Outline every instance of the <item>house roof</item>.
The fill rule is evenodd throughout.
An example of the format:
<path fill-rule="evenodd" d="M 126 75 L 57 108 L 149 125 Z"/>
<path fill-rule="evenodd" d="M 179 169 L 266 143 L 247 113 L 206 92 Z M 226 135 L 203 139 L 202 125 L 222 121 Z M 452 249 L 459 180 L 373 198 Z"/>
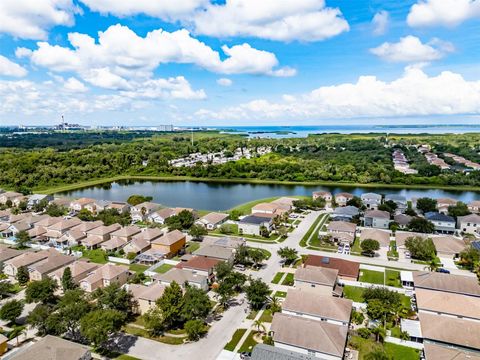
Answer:
<path fill-rule="evenodd" d="M 468 205 L 472 207 L 480 207 L 480 200 L 474 200 L 476 201 L 471 201 Z"/>
<path fill-rule="evenodd" d="M 273 220 L 270 218 L 261 216 L 253 215 L 249 215 L 240 220 L 239 223 L 247 224 L 260 225 L 264 223 L 269 223 Z"/>
<path fill-rule="evenodd" d="M 104 225 L 97 227 L 91 229 L 87 231 L 87 235 L 96 235 L 103 236 L 109 234 L 110 234 L 121 228 L 121 225 L 117 224 L 113 224 L 108 226 Z"/>
<path fill-rule="evenodd" d="M 80 219 L 76 218 L 70 218 L 72 219 L 68 219 L 62 220 L 50 226 L 48 226 L 48 230 L 61 231 L 72 228 L 73 227 L 78 225 L 82 222 Z"/>
<path fill-rule="evenodd" d="M 207 281 L 207 277 L 203 275 L 193 273 L 193 272 L 186 270 L 176 268 L 172 268 L 167 272 L 163 274 L 155 274 L 153 277 L 155 280 L 170 283 L 174 281 L 181 285 L 182 285 L 186 282 L 193 283 L 201 283 Z"/>
<path fill-rule="evenodd" d="M 355 232 L 357 227 L 356 224 L 348 222 L 342 221 L 331 221 L 328 225 L 327 227 L 328 231 L 347 232 Z"/>
<path fill-rule="evenodd" d="M 345 192 L 341 192 L 336 194 L 335 195 L 336 198 L 340 197 L 344 197 L 348 199 L 352 199 L 354 196 L 353 194 Z"/>
<path fill-rule="evenodd" d="M 276 313 L 273 318 L 271 326 L 273 332 L 273 341 L 293 346 L 316 351 L 322 353 L 343 358 L 344 351 L 347 339 L 348 327 L 336 325 L 331 323 L 307 319 L 295 316 L 291 316 L 280 313 Z"/>
<path fill-rule="evenodd" d="M 14 267 L 18 268 L 22 266 L 27 266 L 39 261 L 40 261 L 46 258 L 52 254 L 52 251 L 57 251 L 55 250 L 41 250 L 43 251 L 35 252 L 26 252 L 16 257 L 10 259 L 4 262 L 5 264 L 9 264 L 13 266 Z"/>
<path fill-rule="evenodd" d="M 234 249 L 238 248 L 238 246 L 243 245 L 245 245 L 246 241 L 244 238 L 232 237 L 225 236 L 220 238 L 219 237 L 211 236 L 205 236 L 203 239 L 202 244 L 205 245 L 215 245 L 224 247 Z"/>
<path fill-rule="evenodd" d="M 165 286 L 157 282 L 155 282 L 148 286 L 137 284 L 128 284 L 128 290 L 131 291 L 135 299 L 141 300 L 145 300 L 154 302 L 162 296 L 165 289 Z"/>
<path fill-rule="evenodd" d="M 350 206 L 341 207 L 337 207 L 334 211 L 334 214 L 337 215 L 341 215 L 354 216 L 359 214 L 359 210 L 357 207 L 348 205 Z"/>
<path fill-rule="evenodd" d="M 55 241 L 60 242 L 68 242 L 69 240 L 78 241 L 82 239 L 86 238 L 86 236 L 83 232 L 79 231 L 71 230 L 69 230 L 63 234 L 60 238 Z"/>
<path fill-rule="evenodd" d="M 327 191 L 317 191 L 313 192 L 313 195 L 324 197 L 328 196 L 332 196 L 331 192 Z"/>
<path fill-rule="evenodd" d="M 138 226 L 133 225 L 129 226 L 123 227 L 111 233 L 111 236 L 114 237 L 114 236 L 121 237 L 128 237 L 132 236 L 141 232 L 141 230 Z"/>
<path fill-rule="evenodd" d="M 441 205 L 442 204 L 451 205 L 455 205 L 457 204 L 457 200 L 449 198 L 441 198 L 437 199 L 437 204 Z"/>
<path fill-rule="evenodd" d="M 266 211 L 273 212 L 278 209 L 279 209 L 279 204 L 264 202 L 266 203 L 260 203 L 252 207 L 252 212 L 257 211 Z"/>
<path fill-rule="evenodd" d="M 424 289 L 416 289 L 415 292 L 417 301 L 418 309 L 430 311 L 445 314 L 454 315 L 471 318 L 478 319 L 480 320 L 480 297 L 466 296 L 462 294 L 451 293 Z"/>
<path fill-rule="evenodd" d="M 178 264 L 178 268 L 189 269 L 208 271 L 209 271 L 215 267 L 221 260 L 206 257 L 200 256 L 194 256 L 186 262 L 182 262 Z"/>
<path fill-rule="evenodd" d="M 86 238 L 82 240 L 82 245 L 91 246 L 89 247 L 97 245 L 105 241 L 107 241 L 100 235 L 92 235 L 88 234 Z"/>
<path fill-rule="evenodd" d="M 176 243 L 181 240 L 186 238 L 185 234 L 178 230 L 174 230 L 156 239 L 152 242 L 154 244 L 165 245 L 169 246 Z"/>
<path fill-rule="evenodd" d="M 95 203 L 95 200 L 90 198 L 86 198 L 84 197 L 72 201 L 71 204 L 78 204 L 82 206 L 89 205 L 87 204 Z"/>
<path fill-rule="evenodd" d="M 386 219 L 390 219 L 390 213 L 386 211 L 378 210 L 370 210 L 365 212 L 364 217 Z"/>
<path fill-rule="evenodd" d="M 224 260 L 228 260 L 232 257 L 233 251 L 234 253 L 233 249 L 221 246 L 215 245 L 207 245 L 201 247 L 195 251 L 194 250 L 193 255 L 218 259 Z"/>
<path fill-rule="evenodd" d="M 299 199 L 296 198 L 288 197 L 281 197 L 277 199 L 271 202 L 271 203 L 284 205 L 291 206 L 289 207 L 293 206 L 293 203 Z"/>
<path fill-rule="evenodd" d="M 426 213 L 425 214 L 425 218 L 431 221 L 438 221 L 455 223 L 455 219 L 453 217 L 437 212 L 428 212 Z"/>
<path fill-rule="evenodd" d="M 473 349 L 480 349 L 480 337 L 477 335 L 480 334 L 480 322 L 476 321 L 466 320 L 439 315 L 434 315 L 422 312 L 418 314 L 420 320 L 423 338 L 426 339 L 454 345 L 462 346 Z"/>
<path fill-rule="evenodd" d="M 208 224 L 217 224 L 223 221 L 229 217 L 229 214 L 213 212 L 212 212 L 208 214 L 199 219 L 200 221 L 205 223 Z"/>
<path fill-rule="evenodd" d="M 415 288 L 421 288 L 468 295 L 480 297 L 480 286 L 476 278 L 467 276 L 448 274 L 436 272 L 419 271 L 413 273 L 414 282 Z"/>
<path fill-rule="evenodd" d="M 73 231 L 88 232 L 88 231 L 98 227 L 103 226 L 103 222 L 101 221 L 96 221 L 90 222 L 84 221 L 80 223 L 72 228 L 70 229 Z"/>
<path fill-rule="evenodd" d="M 347 277 L 356 278 L 358 277 L 359 269 L 359 263 L 351 261 L 338 258 L 334 258 L 314 255 L 308 255 L 304 263 L 305 266 L 315 266 L 325 268 L 329 268 L 338 270 L 338 275 Z"/>
<path fill-rule="evenodd" d="M 405 226 L 409 224 L 413 217 L 405 214 L 398 214 L 394 216 L 394 221 L 400 225 Z"/>
<path fill-rule="evenodd" d="M 86 356 L 90 351 L 87 346 L 76 343 L 57 337 L 51 335 L 47 335 L 36 342 L 29 345 L 22 346 L 18 351 L 12 354 L 9 358 L 11 360 L 37 360 L 41 359 L 64 360 L 76 360 L 86 358 Z"/>
<path fill-rule="evenodd" d="M 98 264 L 92 263 L 87 261 L 79 260 L 78 260 L 61 268 L 56 270 L 50 275 L 60 278 L 62 277 L 64 272 L 67 267 L 70 268 L 72 276 L 74 278 L 84 273 L 91 272 L 99 268 L 101 266 Z"/>
<path fill-rule="evenodd" d="M 427 238 L 430 235 L 428 234 L 412 232 L 406 232 L 396 231 L 395 234 L 395 238 L 397 246 L 401 246 L 405 245 L 405 241 L 409 238 L 416 237 L 420 237 L 423 239 Z"/>
<path fill-rule="evenodd" d="M 118 237 L 114 237 L 109 240 L 106 241 L 101 244 L 101 247 L 107 250 L 112 250 L 117 249 L 127 244 L 127 241 L 122 238 Z"/>
<path fill-rule="evenodd" d="M 368 239 L 377 240 L 380 244 L 382 246 L 389 246 L 390 244 L 390 232 L 377 229 L 364 228 L 361 233 L 360 236 L 360 240 L 362 241 Z"/>
<path fill-rule="evenodd" d="M 361 195 L 361 199 L 363 200 L 368 199 L 381 200 L 382 196 L 382 195 L 375 193 L 369 192 L 371 193 L 365 193 Z"/>
<path fill-rule="evenodd" d="M 58 253 L 54 255 L 52 255 L 41 261 L 33 264 L 28 267 L 30 270 L 39 272 L 41 274 L 47 274 L 52 271 L 57 269 L 67 264 L 72 263 L 76 259 L 72 256 L 65 255 Z"/>
<path fill-rule="evenodd" d="M 334 286 L 336 282 L 338 274 L 338 270 L 336 269 L 317 267 L 311 266 L 307 266 L 303 268 L 297 268 L 295 275 L 295 280 L 304 282 L 313 283 L 330 286 Z"/>
<path fill-rule="evenodd" d="M 480 224 L 480 215 L 476 214 L 468 214 L 470 215 L 462 216 L 458 217 L 458 221 L 459 223 L 468 222 L 473 223 Z"/>
<path fill-rule="evenodd" d="M 176 214 L 175 210 L 171 208 L 164 208 L 155 212 L 154 215 L 156 214 L 157 215 L 163 219 L 166 219 Z"/>
<path fill-rule="evenodd" d="M 464 241 L 455 237 L 446 235 L 447 236 L 432 236 L 432 240 L 438 253 L 451 254 L 451 255 L 458 254 L 466 248 L 466 245 Z"/>
<path fill-rule="evenodd" d="M 159 237 L 164 235 L 164 233 L 162 229 L 158 228 L 148 228 L 132 237 L 135 240 L 142 239 L 146 241 L 150 242 Z"/>
<path fill-rule="evenodd" d="M 330 296 L 322 295 L 298 289 L 289 289 L 286 298 L 282 304 L 282 310 L 305 314 L 344 322 L 349 322 L 352 308 L 352 301 L 347 299 Z"/>
<path fill-rule="evenodd" d="M 401 195 L 395 194 L 387 194 L 385 197 L 385 201 L 389 201 L 390 200 L 395 202 L 406 203 L 407 201 L 406 197 Z"/>
<path fill-rule="evenodd" d="M 13 258 L 22 254 L 22 251 L 6 247 L 2 246 L 1 248 L 0 246 L 0 262 L 4 262 L 5 261 Z"/>
<path fill-rule="evenodd" d="M 47 218 L 43 219 L 35 224 L 35 228 L 36 227 L 40 226 L 47 227 L 51 226 L 58 222 L 62 221 L 64 219 L 61 217 L 52 217 L 48 216 Z"/>
<path fill-rule="evenodd" d="M 426 341 L 424 343 L 424 351 L 426 360 L 480 360 L 480 352 L 463 349 L 457 347 L 447 346 Z"/>
<path fill-rule="evenodd" d="M 143 207 L 144 208 L 148 211 L 156 210 L 156 209 L 160 208 L 160 205 L 155 203 L 149 202 L 144 202 L 134 206 L 135 209 L 139 209 L 140 211 Z"/>
<path fill-rule="evenodd" d="M 82 282 L 94 283 L 102 279 L 109 280 L 113 279 L 121 274 L 129 271 L 129 267 L 122 265 L 116 265 L 109 263 L 107 263 L 97 269 L 91 274 L 82 280 Z"/>
<path fill-rule="evenodd" d="M 257 344 L 252 351 L 251 360 L 314 360 L 319 359 L 312 356 L 296 352 L 273 346 L 264 344 Z"/>
<path fill-rule="evenodd" d="M 150 242 L 142 238 L 134 238 L 126 245 L 125 246 L 123 250 L 128 254 L 130 252 L 138 253 L 150 247 Z"/>

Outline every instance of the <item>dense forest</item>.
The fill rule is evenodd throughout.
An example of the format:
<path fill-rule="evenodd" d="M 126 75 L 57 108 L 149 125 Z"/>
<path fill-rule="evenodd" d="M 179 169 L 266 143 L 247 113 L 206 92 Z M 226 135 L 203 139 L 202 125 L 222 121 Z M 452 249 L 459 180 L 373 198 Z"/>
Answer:
<path fill-rule="evenodd" d="M 467 175 L 457 171 L 443 171 L 428 164 L 423 155 L 417 152 L 413 145 L 430 144 L 435 152 L 452 152 L 471 160 L 480 162 L 480 134 L 456 135 L 414 135 L 359 134 L 349 135 L 331 134 L 313 135 L 306 138 L 271 139 L 251 139 L 238 135 L 229 135 L 212 132 L 195 133 L 193 147 L 190 133 L 161 134 L 150 132 L 110 132 L 92 132 L 52 133 L 36 136 L 29 134 L 0 137 L 0 187 L 11 189 L 41 189 L 122 175 L 181 176 L 233 179 L 255 179 L 289 181 L 326 181 L 366 183 L 454 185 L 480 186 L 480 171 L 474 171 Z M 173 167 L 168 164 L 169 160 L 197 152 L 205 153 L 225 150 L 231 152 L 240 147 L 255 148 L 268 145 L 273 151 L 266 155 L 218 165 L 201 164 L 191 167 Z M 416 175 L 405 175 L 394 170 L 391 155 L 393 147 L 401 147 L 412 162 L 411 166 L 420 172 Z"/>

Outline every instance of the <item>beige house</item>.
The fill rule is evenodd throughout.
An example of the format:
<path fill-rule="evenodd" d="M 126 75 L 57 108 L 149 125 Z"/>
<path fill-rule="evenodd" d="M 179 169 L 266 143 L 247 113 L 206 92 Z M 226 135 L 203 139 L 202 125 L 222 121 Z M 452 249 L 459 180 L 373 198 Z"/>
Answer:
<path fill-rule="evenodd" d="M 69 230 L 63 234 L 60 238 L 56 239 L 53 241 L 54 245 L 59 247 L 64 248 L 77 245 L 84 239 L 86 238 L 86 234 L 84 232 L 72 230 Z"/>
<path fill-rule="evenodd" d="M 165 254 L 166 257 L 172 257 L 177 253 L 185 246 L 186 242 L 186 235 L 178 230 L 174 230 L 156 239 L 151 243 L 152 249 L 157 250 Z"/>
<path fill-rule="evenodd" d="M 165 285 L 169 285 L 173 282 L 175 282 L 184 288 L 186 283 L 190 284 L 189 285 L 197 287 L 205 291 L 207 291 L 209 287 L 208 282 L 208 277 L 203 275 L 194 273 L 188 270 L 181 269 L 177 268 L 174 268 L 162 274 L 154 274 L 153 279 L 161 284 Z"/>
<path fill-rule="evenodd" d="M 89 347 L 54 336 L 48 335 L 31 344 L 23 346 L 10 356 L 7 359 L 12 360 L 87 360 L 93 359 Z"/>
<path fill-rule="evenodd" d="M 78 225 L 82 222 L 80 219 L 76 218 L 72 218 L 70 219 L 64 219 L 49 226 L 47 226 L 47 231 L 45 235 L 49 240 L 55 240 L 60 238 L 65 232 L 74 227 Z"/>
<path fill-rule="evenodd" d="M 480 286 L 476 278 L 476 277 L 439 273 L 440 272 L 415 271 L 413 274 L 414 289 L 425 289 L 448 293 L 453 293 L 476 297 L 480 297 Z"/>
<path fill-rule="evenodd" d="M 4 262 L 11 259 L 16 257 L 22 254 L 22 251 L 7 247 L 8 246 L 1 245 L 0 248 L 0 268 L 3 268 Z"/>
<path fill-rule="evenodd" d="M 200 225 L 204 226 L 207 230 L 213 230 L 224 223 L 228 220 L 229 214 L 213 212 L 202 217 L 198 220 L 195 222 L 199 225 Z"/>
<path fill-rule="evenodd" d="M 129 275 L 129 268 L 126 266 L 108 263 L 95 270 L 89 275 L 80 281 L 80 288 L 89 293 L 94 291 L 99 288 L 103 288 L 111 284 L 116 283 L 120 285 L 124 284 L 128 281 Z"/>
<path fill-rule="evenodd" d="M 332 193 L 328 191 L 316 191 L 318 192 L 313 192 L 312 196 L 313 200 L 316 200 L 320 198 L 324 200 L 327 204 L 331 204 L 333 197 Z"/>
<path fill-rule="evenodd" d="M 130 241 L 127 245 L 124 246 L 123 251 L 127 254 L 131 253 L 138 254 L 143 252 L 151 248 L 151 244 L 147 241 L 142 238 L 134 238 L 134 239 Z"/>
<path fill-rule="evenodd" d="M 18 256 L 5 261 L 3 271 L 6 275 L 14 278 L 17 274 L 19 268 L 23 266 L 27 267 L 47 258 L 48 257 L 54 254 L 58 254 L 58 251 L 51 249 L 53 250 L 44 250 L 37 252 L 26 252 Z"/>
<path fill-rule="evenodd" d="M 127 242 L 121 238 L 119 238 L 115 237 L 100 244 L 101 249 L 107 252 L 114 252 L 120 249 L 125 246 Z"/>
<path fill-rule="evenodd" d="M 164 224 L 167 219 L 172 216 L 176 215 L 176 213 L 175 209 L 171 208 L 164 208 L 157 211 L 156 211 L 149 215 L 149 220 L 156 223 L 160 224 Z"/>
<path fill-rule="evenodd" d="M 162 296 L 166 286 L 156 282 L 148 286 L 137 284 L 128 284 L 128 290 L 131 291 L 134 297 L 138 304 L 138 313 L 143 314 L 155 306 L 156 301 Z"/>
<path fill-rule="evenodd" d="M 255 214 L 259 215 L 263 214 L 275 216 L 284 214 L 284 213 L 289 211 L 290 207 L 289 206 L 271 202 L 270 203 L 266 202 L 267 203 L 260 203 L 252 207 L 251 212 L 254 216 Z"/>
<path fill-rule="evenodd" d="M 49 274 L 49 277 L 53 278 L 57 282 L 60 287 L 64 271 L 68 267 L 71 272 L 73 281 L 77 284 L 83 279 L 92 273 L 100 267 L 100 265 L 86 261 L 81 260 L 77 260 L 72 263 L 62 267 Z"/>
<path fill-rule="evenodd" d="M 30 274 L 30 281 L 39 281 L 46 278 L 48 274 L 66 265 L 73 263 L 76 259 L 74 257 L 58 253 L 47 257 L 47 258 L 28 266 L 28 270 Z"/>
<path fill-rule="evenodd" d="M 110 234 L 111 238 L 117 238 L 123 240 L 125 243 L 131 240 L 133 237 L 141 232 L 141 230 L 138 226 L 132 225 L 130 226 L 123 227 L 115 231 Z"/>
<path fill-rule="evenodd" d="M 80 211 L 85 208 L 86 208 L 87 205 L 91 205 L 93 206 L 95 204 L 95 200 L 94 199 L 86 198 L 79 198 L 81 199 L 74 200 L 70 202 L 69 208 L 73 211 L 79 212 Z"/>
<path fill-rule="evenodd" d="M 333 221 L 328 224 L 327 229 L 328 233 L 332 238 L 335 242 L 352 244 L 355 239 L 357 227 L 356 224 L 348 222 L 342 221 Z"/>
<path fill-rule="evenodd" d="M 133 221 L 135 222 L 142 221 L 146 220 L 150 215 L 161 207 L 159 204 L 148 202 L 143 202 L 143 203 L 133 206 L 130 209 L 132 220 Z"/>
<path fill-rule="evenodd" d="M 156 228 L 149 228 L 145 229 L 141 232 L 140 233 L 133 236 L 132 240 L 143 240 L 149 243 L 150 243 L 155 240 L 164 235 L 164 231 L 162 229 Z"/>
<path fill-rule="evenodd" d="M 343 192 L 339 193 L 334 196 L 335 202 L 337 205 L 338 206 L 342 207 L 347 206 L 347 202 L 353 199 L 354 195 L 346 192 Z"/>
<path fill-rule="evenodd" d="M 451 206 L 455 205 L 457 204 L 457 200 L 449 198 L 441 198 L 437 199 L 437 208 L 438 212 L 445 214 L 448 213 L 448 207 Z"/>
<path fill-rule="evenodd" d="M 125 213 L 129 211 L 130 210 L 130 206 L 128 203 L 124 202 L 111 201 L 106 207 L 106 209 L 114 209 L 119 213 Z"/>
<path fill-rule="evenodd" d="M 9 201 L 13 202 L 11 203 L 14 204 L 15 204 L 16 200 L 18 202 L 22 200 L 22 199 L 26 197 L 22 194 L 17 192 L 7 191 L 8 192 L 1 193 L 0 196 L 0 204 L 5 204 Z"/>
<path fill-rule="evenodd" d="M 337 269 L 333 269 L 317 267 L 308 266 L 303 268 L 297 268 L 294 279 L 294 287 L 303 290 L 314 291 L 316 294 L 321 295 L 331 296 L 337 283 L 338 271 Z"/>
<path fill-rule="evenodd" d="M 445 235 L 441 236 L 435 236 L 431 237 L 437 251 L 437 255 L 443 257 L 458 257 L 459 255 L 467 246 L 463 240 L 464 239 L 459 239 L 454 237 L 450 235 Z"/>
<path fill-rule="evenodd" d="M 103 225 L 87 231 L 87 235 L 86 239 L 82 240 L 82 245 L 88 248 L 96 248 L 100 244 L 110 239 L 111 233 L 115 232 L 121 228 L 121 225 L 117 224 L 113 224 L 109 226 Z"/>
<path fill-rule="evenodd" d="M 365 229 L 367 228 L 363 229 L 360 236 L 360 240 L 363 241 L 367 239 L 370 239 L 378 241 L 380 245 L 380 247 L 389 247 L 390 243 L 390 233 L 391 232 L 377 229 Z"/>
<path fill-rule="evenodd" d="M 104 225 L 102 221 L 96 221 L 90 222 L 86 221 L 82 221 L 81 223 L 77 225 L 70 229 L 72 231 L 77 231 L 81 232 L 86 235 L 87 235 L 88 231 L 99 227 L 103 225 Z"/>
<path fill-rule="evenodd" d="M 461 232 L 471 234 L 480 234 L 480 215 L 476 214 L 471 214 L 469 215 L 463 216 L 459 216 L 457 219 L 457 226 L 460 230 Z"/>
<path fill-rule="evenodd" d="M 418 313 L 426 313 L 436 315 L 441 315 L 449 317 L 455 317 L 460 319 L 480 321 L 480 298 L 476 297 L 459 294 L 423 289 L 416 289 L 415 294 L 417 302 Z"/>
<path fill-rule="evenodd" d="M 476 200 L 477 201 L 473 201 L 468 204 L 468 208 L 470 212 L 475 213 L 480 213 L 480 201 Z"/>

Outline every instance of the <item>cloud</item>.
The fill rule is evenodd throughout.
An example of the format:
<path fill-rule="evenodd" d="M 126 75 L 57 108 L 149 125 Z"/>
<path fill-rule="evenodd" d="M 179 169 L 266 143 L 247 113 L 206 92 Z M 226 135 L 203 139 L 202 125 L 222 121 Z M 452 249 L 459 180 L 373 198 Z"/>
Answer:
<path fill-rule="evenodd" d="M 223 74 L 249 74 L 275 76 L 291 76 L 295 75 L 295 70 L 290 68 L 278 68 L 279 63 L 274 53 L 253 48 L 246 43 L 229 47 L 223 45 L 222 50 L 226 58 L 222 60 L 219 52 L 215 51 L 204 43 L 192 37 L 188 31 L 184 29 L 172 32 L 168 32 L 160 29 L 149 32 L 145 37 L 139 36 L 126 26 L 114 25 L 103 32 L 99 32 L 98 41 L 86 34 L 74 33 L 67 34 L 72 47 L 65 47 L 44 42 L 37 42 L 38 48 L 29 53 L 24 50 L 17 50 L 22 55 L 30 56 L 32 64 L 45 67 L 54 72 L 75 72 L 85 81 L 93 85 L 108 89 L 129 89 L 129 81 L 133 79 L 138 80 L 151 78 L 154 71 L 162 64 L 170 63 L 193 64 L 210 71 Z"/>
<path fill-rule="evenodd" d="M 457 25 L 471 18 L 480 17 L 480 0 L 420 0 L 412 6 L 407 17 L 407 21 L 408 25 L 413 27 L 430 26 L 434 26 L 438 25 L 452 27 Z"/>
<path fill-rule="evenodd" d="M 389 13 L 386 11 L 382 10 L 382 11 L 377 12 L 374 16 L 372 20 L 372 24 L 374 28 L 372 32 L 376 35 L 384 35 L 388 27 L 389 17 Z"/>
<path fill-rule="evenodd" d="M 383 81 L 374 76 L 361 76 L 356 83 L 345 83 L 337 85 L 320 87 L 308 93 L 298 96 L 287 95 L 282 97 L 281 101 L 275 102 L 259 99 L 236 106 L 227 107 L 217 111 L 202 109 L 196 112 L 195 116 L 203 120 L 268 120 L 291 119 L 295 120 L 320 119 L 346 119 L 372 117 L 390 118 L 408 116 L 454 115 L 471 114 L 480 114 L 480 81 L 467 81 L 461 75 L 447 71 L 443 72 L 436 76 L 429 76 L 417 67 L 407 67 L 403 75 L 399 78 L 390 82 Z"/>
<path fill-rule="evenodd" d="M 103 14 L 112 14 L 121 17 L 131 16 L 141 14 L 145 14 L 154 17 L 166 20 L 176 20 L 180 18 L 191 14 L 196 10 L 208 4 L 209 0 L 120 0 L 79 0 L 93 11 L 99 12 Z"/>
<path fill-rule="evenodd" d="M 233 83 L 234 82 L 230 79 L 226 78 L 221 78 L 216 81 L 218 85 L 222 86 L 227 87 L 231 86 Z"/>
<path fill-rule="evenodd" d="M 88 91 L 88 89 L 85 85 L 84 83 L 73 77 L 69 77 L 64 83 L 64 88 L 67 90 L 74 92 L 84 92 Z"/>
<path fill-rule="evenodd" d="M 222 37 L 232 37 L 236 36 L 255 37 L 272 40 L 285 41 L 318 41 L 330 38 L 349 30 L 348 22 L 343 18 L 341 11 L 337 8 L 326 8 L 324 0 L 264 0 L 260 2 L 255 0 L 226 0 L 224 4 L 208 4 L 203 11 L 197 12 L 193 19 L 195 33 L 211 36 Z"/>
<path fill-rule="evenodd" d="M 0 56 L 0 75 L 6 76 L 17 77 L 23 77 L 27 75 L 27 70 L 21 66 L 16 63 L 13 62 L 7 58 L 1 55 Z"/>
<path fill-rule="evenodd" d="M 60 25 L 69 26 L 73 25 L 74 21 L 74 14 L 79 12 L 79 9 L 73 4 L 72 0 L 2 0 L 0 3 L 0 33 L 6 33 L 18 38 L 27 39 L 43 39 L 47 38 L 47 30 L 54 26 Z"/>
<path fill-rule="evenodd" d="M 454 51 L 452 43 L 444 42 L 438 39 L 434 39 L 428 43 L 423 44 L 419 38 L 410 35 L 405 37 L 401 38 L 399 42 L 395 43 L 386 42 L 378 47 L 370 49 L 371 53 L 385 60 L 392 62 L 427 62 L 440 59 L 447 53 Z"/>

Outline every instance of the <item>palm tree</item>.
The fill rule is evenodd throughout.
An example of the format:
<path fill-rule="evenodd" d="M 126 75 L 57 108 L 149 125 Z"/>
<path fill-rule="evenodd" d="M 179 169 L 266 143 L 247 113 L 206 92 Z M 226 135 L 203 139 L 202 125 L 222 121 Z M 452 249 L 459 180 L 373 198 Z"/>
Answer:
<path fill-rule="evenodd" d="M 402 340 L 406 340 L 404 341 L 410 340 L 410 336 L 408 332 L 406 331 L 402 331 L 400 334 L 400 339 Z"/>
<path fill-rule="evenodd" d="M 262 332 L 262 334 L 265 330 L 266 329 L 264 325 L 263 326 L 263 322 L 259 319 L 258 319 L 254 321 L 253 325 L 257 328 L 257 332 Z"/>
<path fill-rule="evenodd" d="M 435 272 L 439 267 L 439 266 L 435 259 L 434 259 L 429 262 L 429 264 L 424 268 L 427 270 L 432 271 L 430 272 Z"/>
<path fill-rule="evenodd" d="M 377 326 L 371 330 L 374 335 L 377 342 L 383 342 L 386 336 L 386 332 L 384 328 L 380 326 Z"/>
<path fill-rule="evenodd" d="M 275 313 L 281 311 L 280 300 L 278 297 L 274 296 L 268 298 L 268 306 L 271 311 L 272 315 Z"/>
<path fill-rule="evenodd" d="M 25 327 L 21 326 L 14 326 L 12 330 L 10 331 L 9 335 L 9 339 L 13 339 L 16 338 L 17 342 L 17 348 L 19 345 L 19 336 L 24 335 L 26 335 L 26 332 Z"/>

